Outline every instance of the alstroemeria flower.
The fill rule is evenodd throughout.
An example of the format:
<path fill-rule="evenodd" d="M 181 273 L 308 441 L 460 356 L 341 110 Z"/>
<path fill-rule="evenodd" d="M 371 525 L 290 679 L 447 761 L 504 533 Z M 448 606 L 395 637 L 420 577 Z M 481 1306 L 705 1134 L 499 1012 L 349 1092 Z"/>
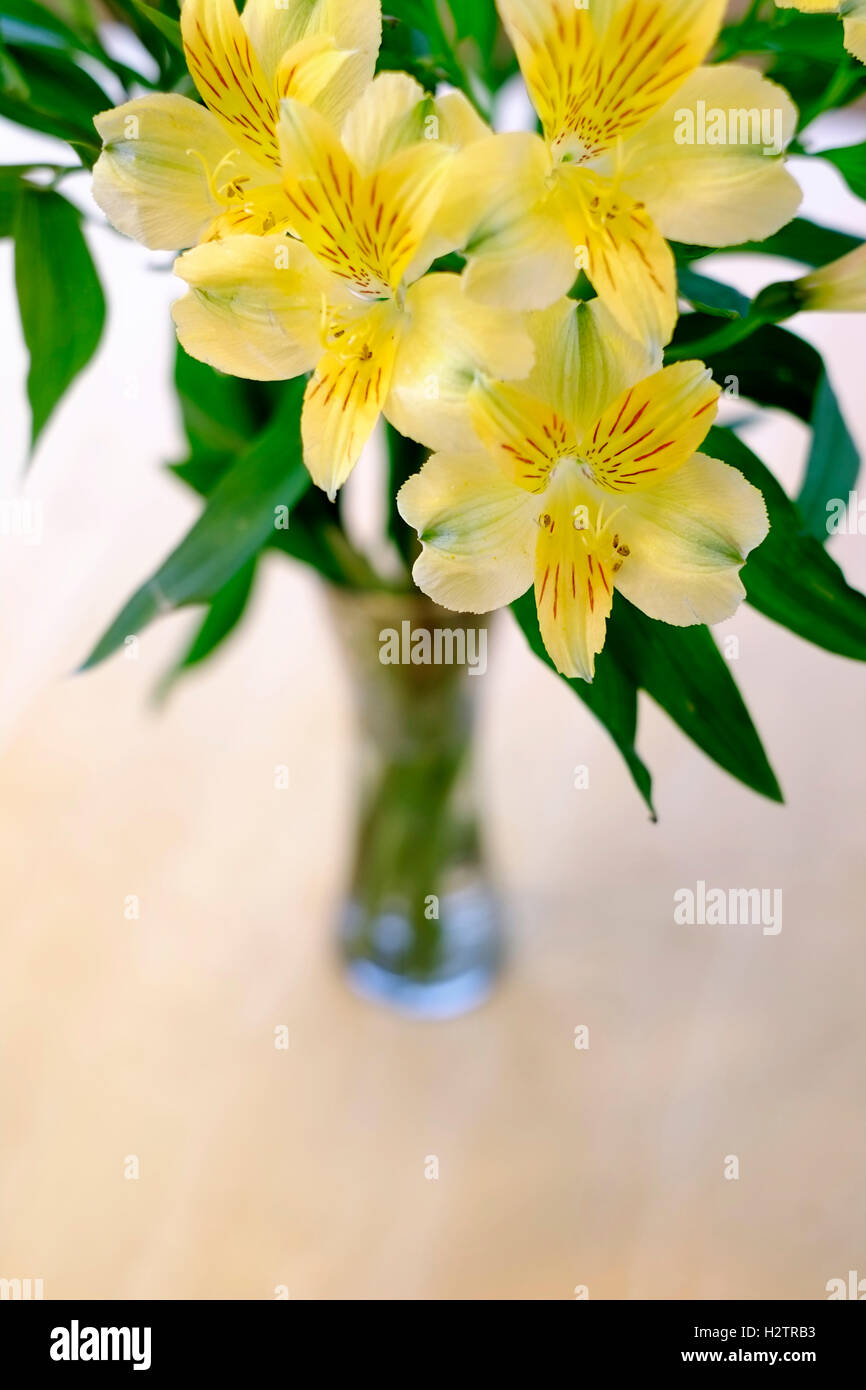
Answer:
<path fill-rule="evenodd" d="M 544 134 L 515 133 L 467 153 L 460 162 L 448 209 L 469 253 L 468 291 L 487 302 L 507 302 L 518 308 L 543 308 L 570 289 L 580 269 L 585 271 L 599 296 L 633 336 L 664 344 L 670 339 L 676 319 L 676 281 L 673 257 L 664 237 L 715 247 L 767 236 L 793 217 L 802 195 L 781 157 L 795 130 L 796 112 L 786 92 L 753 70 L 733 65 L 701 66 L 717 35 L 726 0 L 594 0 L 587 8 L 565 0 L 497 0 Z"/>
<path fill-rule="evenodd" d="M 847 50 L 860 61 L 866 63 L 866 0 L 776 0 L 776 4 L 781 8 L 793 8 L 806 13 L 826 13 L 837 14 L 843 19 L 844 31 L 844 43 Z"/>
<path fill-rule="evenodd" d="M 153 249 L 176 250 L 231 231 L 262 232 L 284 225 L 287 208 L 282 186 L 277 128 L 280 99 L 288 96 L 311 105 L 338 124 L 372 78 L 381 37 L 380 0 L 248 0 L 240 17 L 232 0 L 183 0 L 180 25 L 189 69 L 205 106 L 178 94 L 152 94 L 126 103 L 94 118 L 104 147 L 92 173 L 95 199 L 116 228 Z"/>
<path fill-rule="evenodd" d="M 389 414 L 392 383 L 400 383 L 399 426 L 423 441 L 436 422 L 465 414 L 467 393 L 477 371 L 520 377 L 533 365 L 532 345 L 519 318 L 509 311 L 479 306 L 463 295 L 460 278 L 450 274 L 424 275 L 435 258 L 448 248 L 435 221 L 455 149 L 489 131 L 458 92 L 433 100 L 408 75 L 379 74 L 347 117 L 341 138 L 319 112 L 290 99 L 283 101 L 279 132 L 291 235 L 235 236 L 202 245 L 180 257 L 174 269 L 192 288 L 173 310 L 180 341 L 190 354 L 229 374 L 257 379 L 284 379 L 314 369 L 306 391 L 302 416 L 303 457 L 315 482 L 333 497 L 352 469 L 382 410 Z M 413 359 L 431 337 L 446 341 L 449 369 L 430 382 L 419 381 Z"/>
<path fill-rule="evenodd" d="M 530 316 L 537 361 L 526 383 L 480 382 L 472 388 L 470 403 L 479 445 L 474 451 L 434 454 L 397 495 L 400 514 L 416 530 L 424 548 L 412 572 L 418 586 L 441 605 L 458 611 L 485 612 L 511 603 L 534 584 L 541 633 L 551 659 L 562 674 L 591 681 L 616 589 L 649 616 L 676 625 L 717 622 L 732 615 L 745 594 L 738 573 L 749 551 L 763 540 L 768 528 L 762 495 L 733 468 L 697 452 L 715 416 L 719 391 L 701 362 L 684 362 L 659 370 L 660 358 L 625 335 L 598 300 L 583 306 L 568 300 Z"/>
<path fill-rule="evenodd" d="M 792 286 L 802 309 L 816 311 L 853 312 L 866 311 L 866 242 L 851 252 L 795 281 Z"/>

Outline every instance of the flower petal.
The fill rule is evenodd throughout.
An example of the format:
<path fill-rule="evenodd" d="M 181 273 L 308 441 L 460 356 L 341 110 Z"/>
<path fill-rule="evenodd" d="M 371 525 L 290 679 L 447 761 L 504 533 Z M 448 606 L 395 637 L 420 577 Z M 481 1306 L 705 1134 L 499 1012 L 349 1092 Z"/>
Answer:
<path fill-rule="evenodd" d="M 655 486 L 689 459 L 705 437 L 715 417 L 720 391 L 709 370 L 701 362 L 681 362 L 668 367 L 639 382 L 610 404 L 580 445 L 580 457 L 586 462 L 596 483 L 607 491 L 634 493 L 639 489 Z"/>
<path fill-rule="evenodd" d="M 352 470 L 377 421 L 389 391 L 401 326 L 401 313 L 392 302 L 387 301 L 366 309 L 347 313 L 344 320 L 346 327 L 330 333 L 330 348 L 320 359 L 306 391 L 301 423 L 305 462 L 315 483 L 333 498 Z"/>
<path fill-rule="evenodd" d="M 526 387 L 504 382 L 489 382 L 481 379 L 471 388 L 469 406 L 475 433 L 497 462 L 502 472 L 516 485 L 530 492 L 542 492 L 546 488 L 550 472 L 561 456 L 576 456 L 578 442 L 572 421 L 527 391 Z"/>
<path fill-rule="evenodd" d="M 287 238 L 242 235 L 205 244 L 178 258 L 174 271 L 190 285 L 190 292 L 173 304 L 173 316 L 180 341 L 189 354 L 225 373 L 257 380 L 288 379 L 311 369 L 322 352 L 320 333 L 322 296 L 325 277 L 305 248 Z"/>
<path fill-rule="evenodd" d="M 704 245 L 722 246 L 770 236 L 793 217 L 803 197 L 798 183 L 783 165 L 782 153 L 796 131 L 797 112 L 786 91 L 756 71 L 732 63 L 698 69 L 663 108 L 623 148 L 624 187 L 643 202 L 665 237 Z M 709 143 L 723 136 L 726 143 Z"/>
<path fill-rule="evenodd" d="M 866 242 L 842 257 L 825 265 L 796 281 L 793 287 L 804 310 L 843 312 L 857 312 L 866 311 Z"/>
<path fill-rule="evenodd" d="M 261 67 L 232 0 L 185 0 L 181 10 L 181 27 L 184 49 L 191 74 L 201 97 L 240 145 L 258 159 L 279 167 L 279 152 L 276 137 L 277 109 L 272 86 Z"/>
<path fill-rule="evenodd" d="M 281 99 L 287 96 L 315 107 L 328 119 L 334 121 L 335 102 L 339 106 L 340 74 L 353 54 L 338 48 L 332 36 L 325 34 L 312 34 L 301 40 L 286 51 L 278 67 L 274 81 L 276 96 Z"/>
<path fill-rule="evenodd" d="M 434 454 L 419 472 L 403 485 L 396 500 L 401 517 L 417 531 L 423 550 L 412 571 L 417 587 L 445 607 L 464 612 L 483 613 L 505 606 L 526 592 L 532 581 L 537 528 L 535 520 L 538 501 L 509 482 L 487 454 L 476 452 Z"/>
<path fill-rule="evenodd" d="M 181 95 L 155 94 L 138 98 L 94 117 L 94 123 L 105 147 L 93 170 L 93 191 L 96 201 L 116 228 L 153 249 L 176 249 L 197 243 L 217 217 L 225 211 L 225 202 L 218 198 L 212 175 L 222 164 L 230 175 L 256 173 L 252 161 L 228 160 L 234 144 L 221 124 L 207 109 Z M 259 179 L 265 171 L 258 165 Z"/>
<path fill-rule="evenodd" d="M 844 40 L 845 48 L 861 62 L 866 63 L 866 0 L 856 0 L 845 13 L 843 20 Z"/>
<path fill-rule="evenodd" d="M 762 542 L 769 528 L 763 497 L 737 470 L 699 453 L 656 487 L 630 496 L 625 515 L 617 520 L 630 552 L 615 580 L 625 597 L 652 618 L 679 626 L 719 622 L 731 616 L 746 595 L 738 573 L 749 552 Z"/>
<path fill-rule="evenodd" d="M 569 4 L 564 0 L 499 0 L 500 13 L 512 38 L 527 86 L 543 125 L 545 136 L 556 154 L 581 162 L 614 147 L 619 139 L 633 132 L 663 103 L 706 56 L 718 32 L 726 0 L 628 0 L 624 3 L 594 0 L 590 6 Z"/>
<path fill-rule="evenodd" d="M 359 174 L 330 125 L 320 114 L 291 99 L 281 102 L 280 138 L 286 172 L 285 191 L 295 211 L 294 229 L 320 262 L 364 297 L 379 298 L 396 288 L 424 237 L 441 198 L 447 173 L 448 151 L 433 142 L 401 150 L 369 178 Z"/>
<path fill-rule="evenodd" d="M 325 86 L 316 99 L 316 107 L 338 125 L 372 78 L 381 39 L 381 9 L 379 0 L 279 0 L 247 0 L 243 13 L 242 22 L 269 82 L 275 83 L 278 68 L 287 51 L 297 43 L 311 37 L 325 36 L 333 39 L 336 48 L 348 53 L 333 82 Z"/>
<path fill-rule="evenodd" d="M 474 140 L 455 157 L 435 225 L 449 249 L 464 249 L 468 264 L 465 288 L 476 299 L 517 309 L 542 309 L 569 291 L 578 273 L 572 243 L 558 210 L 551 205 L 548 182 L 551 171 L 550 155 L 540 137 L 526 132 L 511 132 Z"/>
<path fill-rule="evenodd" d="M 595 657 L 604 645 L 607 621 L 612 607 L 614 583 L 610 559 L 611 547 L 606 532 L 578 522 L 577 515 L 586 511 L 586 496 L 576 467 L 559 469 L 545 497 L 545 506 L 537 536 L 535 568 L 535 595 L 541 634 L 549 656 L 560 673 L 571 678 L 593 680 Z"/>
<path fill-rule="evenodd" d="M 565 165 L 557 170 L 556 200 L 575 253 L 576 264 L 584 268 L 599 297 L 608 306 L 627 333 L 656 346 L 669 343 L 677 318 L 676 277 L 673 254 L 641 202 L 634 200 L 606 178 L 574 165 Z"/>
<path fill-rule="evenodd" d="M 425 92 L 417 81 L 405 73 L 387 71 L 377 75 L 346 117 L 341 133 L 345 149 L 359 171 L 364 174 L 372 174 L 400 150 L 423 141 L 438 141 L 458 149 L 478 139 L 490 136 L 491 131 L 462 92 L 455 91 L 434 97 Z"/>
<path fill-rule="evenodd" d="M 477 448 L 468 408 L 468 394 L 479 372 L 495 378 L 525 377 L 533 364 L 533 346 L 521 319 L 511 311 L 479 305 L 464 294 L 460 277 L 448 273 L 426 276 L 411 287 L 406 296 L 407 323 L 400 344 L 385 414 L 398 431 L 436 451 Z"/>
<path fill-rule="evenodd" d="M 371 174 L 399 149 L 424 137 L 422 111 L 426 98 L 424 90 L 414 78 L 403 72 L 382 72 L 375 77 L 349 112 L 342 128 L 341 137 L 345 150 L 359 172 L 364 175 Z"/>
<path fill-rule="evenodd" d="M 661 368 L 662 352 L 627 335 L 601 300 L 597 298 L 588 304 L 563 298 L 550 308 L 528 315 L 528 327 L 535 350 L 535 364 L 524 389 L 549 405 L 574 424 L 577 434 L 582 435 L 602 414 L 607 405 L 634 383 Z"/>

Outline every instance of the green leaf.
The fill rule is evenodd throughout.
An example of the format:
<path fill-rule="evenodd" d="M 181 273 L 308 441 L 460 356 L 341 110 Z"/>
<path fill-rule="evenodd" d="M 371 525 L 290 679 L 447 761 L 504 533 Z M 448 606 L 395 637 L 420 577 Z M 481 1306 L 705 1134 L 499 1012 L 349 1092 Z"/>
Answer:
<path fill-rule="evenodd" d="M 714 426 L 709 435 L 704 452 L 737 468 L 764 496 L 770 522 L 769 536 L 750 556 L 741 574 L 750 604 L 776 622 L 810 642 L 838 655 L 866 661 L 866 596 L 848 586 L 838 566 L 815 537 L 808 533 L 799 512 L 768 468 L 731 431 Z"/>
<path fill-rule="evenodd" d="M 750 788 L 776 801 L 782 800 L 781 791 L 754 726 L 727 665 L 706 627 L 678 628 L 650 620 L 616 594 L 604 649 L 597 659 L 595 679 L 591 685 L 575 679 L 566 682 L 608 729 L 627 761 L 636 784 L 652 811 L 650 774 L 636 752 L 637 690 L 644 689 L 707 755 Z M 511 606 L 533 651 L 551 667 L 538 628 L 534 594 L 532 590 Z"/>
<path fill-rule="evenodd" d="M 65 52 L 51 49 L 27 49 L 18 47 L 8 50 L 28 89 L 27 97 L 16 97 L 0 89 L 0 114 L 15 123 L 65 140 L 86 156 L 86 163 L 91 164 L 100 151 L 92 117 L 113 104 L 102 87 Z"/>
<path fill-rule="evenodd" d="M 861 459 L 844 419 L 819 351 L 792 332 L 774 325 L 760 326 L 749 339 L 716 352 L 710 350 L 714 335 L 684 346 L 683 339 L 714 323 L 711 317 L 694 315 L 680 320 L 675 338 L 678 356 L 698 355 L 710 367 L 716 380 L 725 386 L 735 382 L 737 393 L 764 406 L 784 409 L 811 426 L 813 437 L 799 503 L 807 529 L 818 539 L 827 540 L 827 502 L 833 498 L 845 498 L 857 482 Z"/>
<path fill-rule="evenodd" d="M 711 255 L 715 256 L 731 254 L 764 254 L 791 260 L 813 268 L 825 265 L 855 249 L 863 243 L 861 238 L 800 218 L 795 218 L 776 233 L 762 241 L 741 243 L 735 246 L 709 249 L 705 247 L 681 243 L 673 244 L 678 262 L 688 263 Z"/>
<path fill-rule="evenodd" d="M 254 556 L 215 594 L 192 641 L 178 662 L 170 668 L 160 683 L 157 693 L 158 698 L 164 698 L 182 675 L 211 657 L 223 644 L 237 627 L 246 611 L 252 590 L 257 560 Z"/>
<path fill-rule="evenodd" d="M 207 365 L 193 358 L 178 345 L 175 366 L 175 381 L 184 428 L 188 438 L 192 455 L 237 454 L 257 432 L 255 415 L 250 402 L 248 388 L 250 384 L 238 378 L 224 375 Z"/>
<path fill-rule="evenodd" d="M 680 295 L 697 309 L 713 316 L 728 318 L 744 317 L 748 312 L 750 303 L 749 299 L 731 286 L 694 271 L 687 265 L 679 265 L 678 270 L 678 286 Z"/>
<path fill-rule="evenodd" d="M 836 397 L 825 370 L 821 371 L 811 420 L 813 437 L 804 481 L 796 503 L 810 533 L 822 542 L 827 539 L 828 503 L 833 499 L 846 499 L 856 484 L 860 468 L 859 453 L 845 423 Z"/>
<path fill-rule="evenodd" d="M 184 52 L 179 22 L 142 0 L 133 0 L 136 9 L 149 23 L 155 27 L 163 38 L 182 56 Z"/>
<path fill-rule="evenodd" d="M 219 592 L 274 536 L 276 508 L 294 506 L 310 485 L 310 477 L 302 461 L 300 438 L 300 410 L 306 381 L 300 377 L 286 386 L 278 414 L 263 434 L 250 444 L 221 478 L 210 495 L 201 518 L 153 576 L 132 596 L 87 658 L 83 669 L 90 669 L 122 646 L 126 636 L 137 634 L 161 612 L 189 604 L 211 602 Z"/>
<path fill-rule="evenodd" d="M 26 102 L 30 94 L 26 80 L 19 66 L 3 47 L 0 42 L 0 92 L 14 102 Z"/>
<path fill-rule="evenodd" d="M 830 161 L 840 171 L 852 192 L 860 198 L 866 200 L 866 143 L 857 145 L 817 152 L 817 157 Z"/>
<path fill-rule="evenodd" d="M 616 594 L 606 644 L 619 665 L 640 689 L 644 689 L 710 758 L 749 787 L 774 801 L 784 799 L 759 737 L 728 666 L 706 627 L 674 627 L 650 619 Z"/>
<path fill-rule="evenodd" d="M 611 734 L 625 760 L 637 788 L 655 819 L 652 797 L 652 780 L 649 771 L 637 753 L 635 745 L 637 726 L 637 685 L 613 659 L 611 654 L 604 649 L 597 660 L 595 679 L 592 684 L 579 680 L 561 677 Z M 538 658 L 555 671 L 553 664 L 544 646 L 539 629 L 534 592 L 531 588 L 523 597 L 512 603 L 511 608 L 532 650 Z"/>
<path fill-rule="evenodd" d="M 79 212 L 57 192 L 21 185 L 15 219 L 15 276 L 23 334 L 31 358 L 27 386 L 32 412 L 31 442 L 34 446 L 50 414 L 73 380 L 89 361 L 99 343 L 105 319 L 105 302 L 100 283 L 81 229 Z"/>
<path fill-rule="evenodd" d="M 0 176 L 0 238 L 14 235 L 15 223 L 18 200 L 18 181 L 7 181 Z"/>
<path fill-rule="evenodd" d="M 820 381 L 824 371 L 822 358 L 815 348 L 788 330 L 772 325 L 762 325 L 746 340 L 713 351 L 713 343 L 719 341 L 718 321 L 704 315 L 690 315 L 680 319 L 675 336 L 676 351 L 669 354 L 672 359 L 697 357 L 710 367 L 716 380 L 725 387 L 730 383 L 737 393 L 765 406 L 785 409 L 807 423 L 811 422 Z"/>

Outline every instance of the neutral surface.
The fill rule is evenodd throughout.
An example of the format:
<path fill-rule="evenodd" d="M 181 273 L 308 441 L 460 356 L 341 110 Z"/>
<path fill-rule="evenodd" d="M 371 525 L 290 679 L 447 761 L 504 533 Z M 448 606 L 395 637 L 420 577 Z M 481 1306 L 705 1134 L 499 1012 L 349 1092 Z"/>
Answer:
<path fill-rule="evenodd" d="M 595 1298 L 823 1297 L 826 1280 L 866 1266 L 864 1207 L 864 669 L 806 645 L 747 610 L 721 629 L 741 639 L 736 672 L 788 795 L 786 809 L 762 802 L 715 769 L 649 704 L 642 712 L 641 748 L 656 774 L 660 824 L 650 825 L 613 748 L 566 688 L 531 659 L 506 621 L 484 689 L 484 778 L 491 846 L 510 908 L 511 965 L 496 999 L 474 1016 L 449 1024 L 407 1024 L 349 996 L 332 962 L 331 922 L 345 878 L 351 808 L 351 701 L 316 582 L 277 560 L 265 570 L 249 623 L 216 664 L 156 713 L 148 696 L 191 621 L 168 618 L 144 635 L 138 661 L 118 659 L 88 678 L 67 675 L 119 604 L 188 527 L 196 506 L 158 467 L 182 451 L 169 389 L 171 280 L 155 257 L 94 225 L 91 239 L 108 284 L 113 317 L 100 355 L 50 425 L 25 491 L 44 507 L 42 544 L 2 543 L 0 914 L 0 1277 L 43 1277 L 47 1296 L 270 1297 L 282 1285 L 296 1298 L 570 1298 L 580 1284 Z M 672 893 L 696 883 L 784 890 L 784 928 L 675 926 Z M 828 348 L 848 419 L 864 447 L 864 321 L 816 318 L 801 327 Z M 5 335 L 3 497 L 17 489 L 28 423 L 21 402 L 25 357 L 16 333 Z M 753 436 L 768 462 L 795 488 L 807 434 L 780 419 Z M 824 168 L 810 190 L 810 211 L 866 233 L 862 210 Z M 832 542 L 851 582 L 866 585 L 865 539 Z M 3 315 L 11 310 L 11 255 L 2 246 Z M 274 765 L 289 766 L 290 790 L 274 790 Z M 590 767 L 590 790 L 574 790 L 575 765 Z M 589 1025 L 590 1050 L 574 1050 L 576 1026 Z M 124 918 L 127 895 L 140 898 L 140 921 Z M 289 1051 L 274 1049 L 277 1026 L 289 1027 Z M 757 284 L 755 266 L 736 268 L 741 285 Z M 723 1176 L 728 1155 L 739 1157 L 739 1180 Z M 129 1155 L 139 1158 L 139 1180 L 123 1177 Z M 428 1156 L 439 1158 L 439 1180 L 424 1178 Z"/>

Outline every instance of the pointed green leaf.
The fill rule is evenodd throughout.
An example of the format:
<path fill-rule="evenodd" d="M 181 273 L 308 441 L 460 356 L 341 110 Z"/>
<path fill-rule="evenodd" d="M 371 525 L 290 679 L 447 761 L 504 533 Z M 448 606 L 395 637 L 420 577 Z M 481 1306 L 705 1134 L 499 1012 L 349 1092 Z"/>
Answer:
<path fill-rule="evenodd" d="M 832 162 L 840 172 L 853 193 L 860 198 L 866 200 L 866 143 L 817 152 L 817 157 Z"/>
<path fill-rule="evenodd" d="M 679 265 L 678 270 L 678 286 L 680 295 L 696 308 L 710 315 L 726 318 L 744 317 L 748 313 L 750 300 L 732 287 L 705 275 L 697 273 L 687 265 Z"/>
<path fill-rule="evenodd" d="M 19 190 L 15 221 L 15 276 L 23 334 L 31 358 L 27 386 L 32 412 L 31 444 L 35 444 L 50 414 L 74 378 L 90 360 L 100 340 L 105 318 L 105 302 L 100 283 L 81 229 L 79 212 L 58 193 L 23 184 Z"/>
<path fill-rule="evenodd" d="M 617 594 L 609 626 L 606 645 L 616 661 L 637 686 L 646 691 L 710 758 L 752 789 L 773 800 L 782 801 L 782 794 L 757 732 L 729 668 L 706 626 L 674 627 L 650 619 Z"/>
<path fill-rule="evenodd" d="M 727 247 L 709 249 L 704 246 L 675 243 L 674 248 L 678 262 L 690 262 L 712 255 L 757 253 L 796 261 L 813 268 L 825 265 L 855 249 L 862 243 L 862 238 L 824 226 L 803 218 L 795 218 L 776 233 L 760 242 L 749 242 Z"/>
<path fill-rule="evenodd" d="M 280 410 L 270 426 L 238 458 L 215 486 L 198 521 L 150 580 L 135 593 L 106 631 L 84 664 L 84 670 L 96 665 L 121 647 L 126 637 L 138 633 L 160 613 L 187 604 L 211 602 L 216 595 L 273 537 L 277 507 L 292 508 L 311 483 L 302 459 L 300 439 L 300 411 L 306 379 L 300 378 L 286 385 Z"/>
<path fill-rule="evenodd" d="M 827 540 L 828 503 L 836 499 L 847 499 L 858 478 L 860 467 L 860 456 L 844 420 L 836 397 L 826 373 L 822 370 L 816 394 L 811 421 L 813 436 L 805 477 L 797 502 L 798 509 L 811 535 L 823 542 Z"/>
<path fill-rule="evenodd" d="M 236 629 L 246 611 L 252 590 L 257 560 L 255 555 L 217 592 L 211 600 L 204 618 L 184 653 L 162 679 L 157 694 L 160 699 L 166 696 L 185 672 L 211 657 Z"/>
<path fill-rule="evenodd" d="M 837 654 L 858 660 L 866 660 L 866 596 L 848 586 L 840 569 L 816 538 L 808 533 L 799 512 L 770 471 L 745 444 L 729 430 L 716 427 L 710 431 L 704 452 L 735 467 L 763 493 L 770 521 L 770 533 L 760 547 L 750 555 L 742 574 L 749 602 L 761 612 L 808 641 Z"/>
<path fill-rule="evenodd" d="M 636 752 L 635 744 L 637 725 L 637 685 L 612 658 L 610 653 L 603 651 L 597 660 L 596 677 L 592 684 L 561 677 L 608 730 L 624 758 L 637 788 L 654 818 L 651 774 Z M 540 634 L 533 589 L 510 606 L 532 650 L 538 658 L 555 671 Z"/>

